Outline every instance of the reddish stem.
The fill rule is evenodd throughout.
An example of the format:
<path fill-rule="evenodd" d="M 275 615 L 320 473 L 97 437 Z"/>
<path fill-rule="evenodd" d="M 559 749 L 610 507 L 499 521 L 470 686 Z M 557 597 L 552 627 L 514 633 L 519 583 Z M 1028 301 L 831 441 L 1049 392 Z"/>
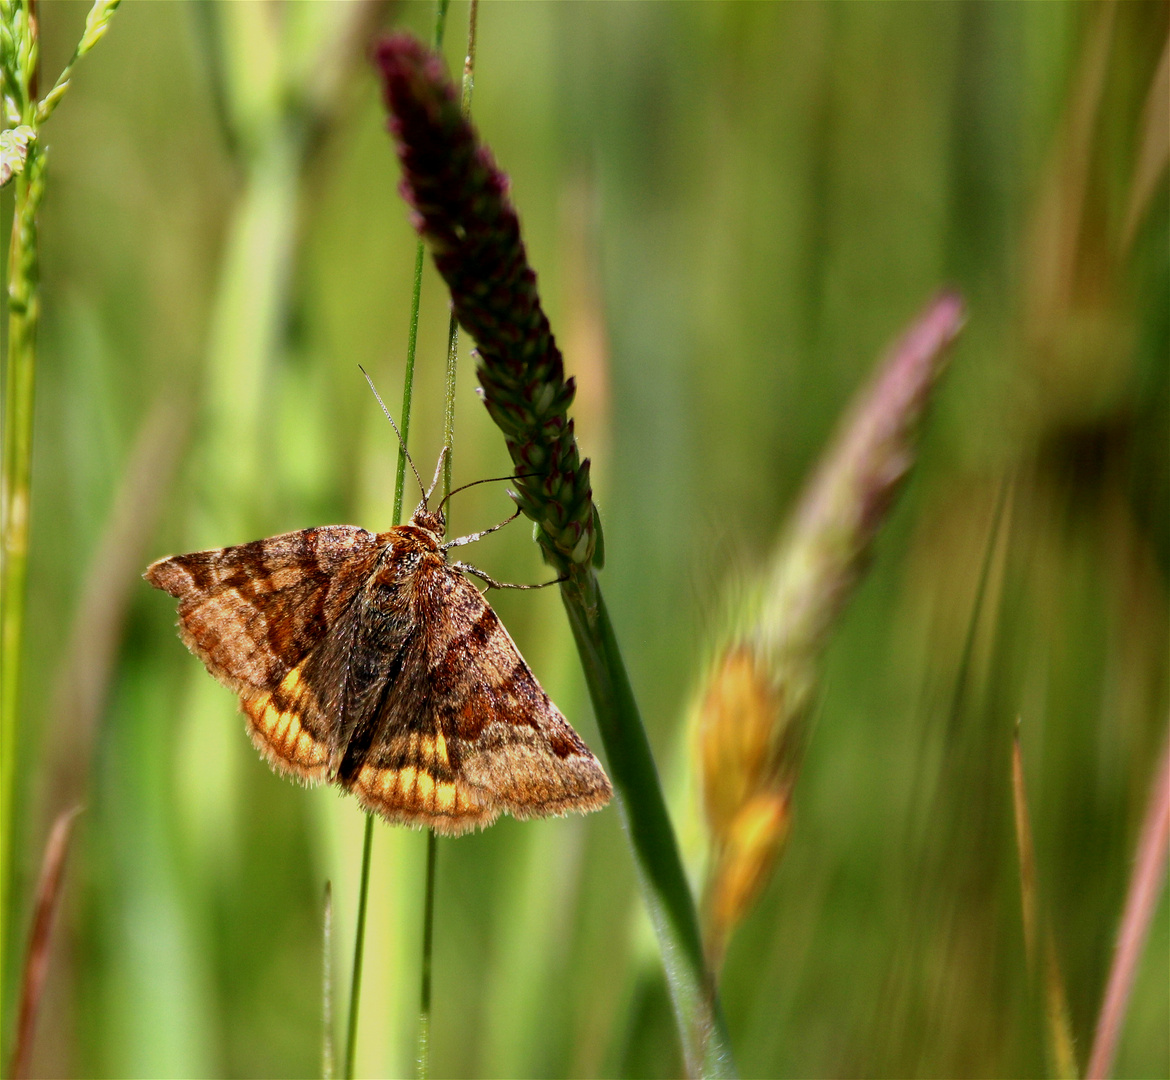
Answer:
<path fill-rule="evenodd" d="M 1160 768 L 1144 820 L 1119 931 L 1116 949 L 1097 1026 L 1086 1076 L 1088 1080 L 1102 1080 L 1110 1073 L 1134 978 L 1165 877 L 1170 836 L 1170 738 L 1163 749 Z"/>
<path fill-rule="evenodd" d="M 59 899 L 62 874 L 73 822 L 82 807 L 75 807 L 58 815 L 46 845 L 36 897 L 36 905 L 21 985 L 19 1018 L 10 1075 L 17 1080 L 28 1076 L 38 1010 L 48 971 L 49 953 L 53 916 Z"/>

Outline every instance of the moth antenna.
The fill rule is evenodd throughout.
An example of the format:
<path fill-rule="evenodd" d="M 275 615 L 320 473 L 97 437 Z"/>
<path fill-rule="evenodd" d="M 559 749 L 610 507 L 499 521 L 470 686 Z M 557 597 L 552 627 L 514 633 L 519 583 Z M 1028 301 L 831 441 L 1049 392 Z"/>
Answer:
<path fill-rule="evenodd" d="M 420 488 L 423 493 L 424 507 L 429 494 L 426 490 L 400 431 L 393 418 L 383 402 L 371 378 L 362 365 L 358 364 L 359 369 L 365 378 L 370 388 L 386 418 L 390 423 L 398 438 L 401 449 L 415 476 Z"/>
<path fill-rule="evenodd" d="M 423 496 L 423 503 L 425 509 L 433 492 L 439 481 L 442 471 L 444 462 L 447 456 L 449 448 L 445 444 L 440 452 L 431 486 L 425 490 Z"/>
<path fill-rule="evenodd" d="M 445 496 L 437 509 L 441 510 L 451 498 L 455 494 L 474 486 L 485 483 L 512 480 L 534 476 L 539 474 L 513 474 L 513 475 L 482 479 L 468 483 L 454 489 Z"/>

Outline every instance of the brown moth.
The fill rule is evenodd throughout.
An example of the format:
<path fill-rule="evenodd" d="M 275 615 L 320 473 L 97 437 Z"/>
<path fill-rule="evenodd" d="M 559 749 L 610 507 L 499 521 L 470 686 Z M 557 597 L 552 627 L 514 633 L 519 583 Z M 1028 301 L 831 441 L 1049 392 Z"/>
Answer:
<path fill-rule="evenodd" d="M 274 769 L 310 783 L 335 782 L 387 820 L 455 835 L 489 825 L 504 811 L 518 818 L 590 812 L 607 804 L 613 791 L 601 765 L 544 692 L 484 596 L 447 557 L 447 549 L 477 537 L 445 542 L 443 510 L 428 512 L 425 497 L 409 523 L 375 534 L 354 526 L 322 526 L 226 548 L 169 557 L 153 563 L 143 575 L 151 584 L 177 598 L 180 637 L 214 677 L 237 693 L 253 743 Z"/>

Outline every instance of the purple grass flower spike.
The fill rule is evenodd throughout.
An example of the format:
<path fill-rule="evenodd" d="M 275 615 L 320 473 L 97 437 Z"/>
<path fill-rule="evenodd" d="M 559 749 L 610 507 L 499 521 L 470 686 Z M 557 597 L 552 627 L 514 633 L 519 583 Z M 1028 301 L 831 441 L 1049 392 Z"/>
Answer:
<path fill-rule="evenodd" d="M 528 264 L 517 215 L 507 196 L 508 180 L 472 127 L 461 115 L 457 89 L 447 76 L 441 59 L 409 35 L 397 34 L 382 41 L 374 52 L 403 175 L 400 191 L 412 210 L 412 223 L 431 249 L 435 264 L 450 289 L 455 317 L 476 342 L 481 395 L 492 418 L 502 430 L 517 471 L 526 474 L 516 482 L 518 506 L 539 526 L 538 539 L 547 558 L 561 573 L 593 563 L 599 529 L 589 478 L 589 460 L 580 460 L 568 409 L 575 392 L 574 380 L 564 378 L 562 357 L 539 301 L 535 274 Z"/>

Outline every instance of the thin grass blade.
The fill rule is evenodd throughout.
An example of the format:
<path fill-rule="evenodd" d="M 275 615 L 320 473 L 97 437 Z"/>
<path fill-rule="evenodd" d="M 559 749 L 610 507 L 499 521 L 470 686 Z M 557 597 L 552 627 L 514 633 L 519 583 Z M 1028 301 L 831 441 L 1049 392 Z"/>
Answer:
<path fill-rule="evenodd" d="M 1042 921 L 1039 908 L 1035 853 L 1028 806 L 1018 722 L 1012 750 L 1012 787 L 1018 852 L 1025 948 L 1030 976 L 1036 976 L 1038 962 L 1037 931 Z M 1049 925 L 1043 920 L 1042 930 L 1044 937 L 1043 986 L 1046 1027 L 1046 1048 L 1052 1074 L 1062 1080 L 1074 1080 L 1079 1075 L 1066 993 L 1053 936 Z"/>

